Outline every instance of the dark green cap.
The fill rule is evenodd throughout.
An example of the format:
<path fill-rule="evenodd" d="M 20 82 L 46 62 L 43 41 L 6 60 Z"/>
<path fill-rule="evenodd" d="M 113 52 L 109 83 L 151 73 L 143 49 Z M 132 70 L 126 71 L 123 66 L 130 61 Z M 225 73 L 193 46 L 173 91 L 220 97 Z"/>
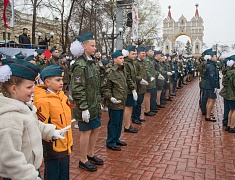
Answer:
<path fill-rule="evenodd" d="M 46 77 L 52 77 L 56 76 L 59 77 L 63 77 L 64 75 L 64 71 L 62 66 L 56 65 L 52 65 L 48 66 L 41 71 L 40 75 L 40 79 L 43 81 L 44 81 Z"/>
<path fill-rule="evenodd" d="M 94 36 L 93 32 L 88 32 L 84 33 L 78 36 L 77 39 L 78 41 L 83 42 L 89 40 L 94 40 Z"/>
<path fill-rule="evenodd" d="M 145 49 L 146 52 L 152 49 L 152 47 L 150 46 L 146 46 Z"/>
<path fill-rule="evenodd" d="M 25 61 L 29 61 L 34 60 L 35 62 L 34 55 L 31 55 L 29 56 L 24 59 Z"/>
<path fill-rule="evenodd" d="M 51 48 L 50 51 L 51 53 L 55 51 L 56 50 L 57 50 L 56 46 L 55 46 Z"/>
<path fill-rule="evenodd" d="M 44 53 L 45 51 L 45 49 L 36 49 L 35 52 L 40 53 Z"/>
<path fill-rule="evenodd" d="M 111 55 L 112 59 L 116 58 L 120 56 L 123 56 L 122 51 L 123 50 L 118 50 L 116 51 Z"/>
<path fill-rule="evenodd" d="M 18 59 L 24 59 L 26 56 L 21 52 L 17 54 L 14 56 Z"/>
<path fill-rule="evenodd" d="M 126 50 L 131 51 L 135 51 L 136 50 L 136 46 L 131 45 L 129 46 L 128 47 L 127 45 Z"/>
<path fill-rule="evenodd" d="M 37 66 L 27 61 L 25 61 L 21 59 L 16 59 L 10 58 L 12 59 L 4 59 L 2 62 L 3 65 L 8 65 L 11 69 L 13 77 L 14 76 L 20 77 L 26 79 L 33 81 L 34 81 L 36 77 L 37 77 L 40 70 Z"/>

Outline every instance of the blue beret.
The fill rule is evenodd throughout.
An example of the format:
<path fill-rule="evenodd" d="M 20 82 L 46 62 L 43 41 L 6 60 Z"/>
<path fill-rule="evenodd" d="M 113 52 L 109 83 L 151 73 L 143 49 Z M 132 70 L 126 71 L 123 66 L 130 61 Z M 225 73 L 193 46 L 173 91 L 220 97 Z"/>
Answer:
<path fill-rule="evenodd" d="M 105 52 L 101 52 L 101 56 L 106 55 L 106 53 Z"/>
<path fill-rule="evenodd" d="M 31 55 L 29 56 L 24 59 L 25 61 L 29 61 L 34 60 L 35 62 L 34 55 Z"/>
<path fill-rule="evenodd" d="M 203 55 L 216 55 L 216 51 L 213 51 L 211 47 L 210 49 L 205 50 L 202 54 Z"/>
<path fill-rule="evenodd" d="M 49 66 L 48 66 L 41 71 L 40 77 L 42 81 L 44 81 L 46 77 L 55 77 L 55 76 L 59 77 L 63 77 L 64 75 L 64 71 L 62 66 L 56 65 L 51 65 Z"/>
<path fill-rule="evenodd" d="M 6 59 L 2 60 L 2 65 L 8 65 L 11 69 L 13 77 L 14 76 L 20 77 L 26 79 L 33 81 L 35 81 L 36 76 L 37 77 L 40 70 L 37 66 L 27 61 L 25 61 L 21 59 L 16 59 L 10 58 L 12 59 Z"/>
<path fill-rule="evenodd" d="M 65 58 L 67 56 L 64 54 L 62 54 L 58 57 L 61 59 Z"/>
<path fill-rule="evenodd" d="M 127 45 L 126 50 L 131 51 L 135 51 L 136 50 L 136 46 L 131 45 L 129 46 L 128 47 Z"/>
<path fill-rule="evenodd" d="M 88 32 L 84 33 L 78 36 L 77 39 L 78 41 L 83 42 L 89 40 L 94 40 L 94 36 L 93 32 Z"/>
<path fill-rule="evenodd" d="M 137 53 L 142 52 L 146 51 L 144 50 L 146 49 L 142 46 L 138 46 L 137 49 Z"/>
<path fill-rule="evenodd" d="M 24 59 L 26 56 L 21 52 L 17 54 L 14 56 L 18 59 Z"/>
<path fill-rule="evenodd" d="M 35 52 L 40 53 L 44 53 L 45 51 L 45 49 L 36 49 Z"/>
<path fill-rule="evenodd" d="M 102 61 L 103 65 L 107 65 L 109 62 L 109 60 L 104 60 Z"/>
<path fill-rule="evenodd" d="M 152 47 L 150 46 L 146 46 L 145 49 L 146 52 L 152 49 Z"/>
<path fill-rule="evenodd" d="M 162 54 L 162 52 L 160 51 L 154 51 L 154 56 L 158 54 Z"/>
<path fill-rule="evenodd" d="M 171 57 L 170 55 L 171 59 L 175 58 L 175 55 L 171 55 Z"/>
<path fill-rule="evenodd" d="M 232 55 L 232 56 L 225 58 L 229 60 L 234 60 L 235 62 L 235 55 Z"/>
<path fill-rule="evenodd" d="M 56 46 L 55 46 L 51 48 L 50 51 L 51 53 L 55 51 L 56 50 L 57 50 Z"/>
<path fill-rule="evenodd" d="M 118 50 L 111 55 L 112 59 L 116 58 L 120 56 L 123 56 L 122 51 L 123 50 Z"/>

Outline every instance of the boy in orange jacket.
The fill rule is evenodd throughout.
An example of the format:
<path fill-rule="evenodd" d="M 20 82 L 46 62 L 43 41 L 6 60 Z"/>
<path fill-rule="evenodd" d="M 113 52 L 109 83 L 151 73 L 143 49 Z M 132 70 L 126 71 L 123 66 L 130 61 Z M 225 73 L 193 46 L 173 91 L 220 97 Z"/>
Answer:
<path fill-rule="evenodd" d="M 41 80 L 44 82 L 44 85 L 39 85 L 35 86 L 34 102 L 37 109 L 38 110 L 37 114 L 39 120 L 47 124 L 54 124 L 56 127 L 56 129 L 61 129 L 67 126 L 71 125 L 71 111 L 69 105 L 69 101 L 67 97 L 62 90 L 63 86 L 63 76 L 64 72 L 62 67 L 57 65 L 50 65 L 43 69 L 40 75 Z M 72 135 L 72 131 L 73 130 L 69 129 L 68 133 L 65 134 L 64 139 L 59 139 L 52 141 L 47 141 L 43 140 L 43 146 L 44 166 L 45 164 L 44 173 L 44 180 L 54 180 L 58 179 L 69 180 L 69 170 L 70 156 L 73 143 Z"/>

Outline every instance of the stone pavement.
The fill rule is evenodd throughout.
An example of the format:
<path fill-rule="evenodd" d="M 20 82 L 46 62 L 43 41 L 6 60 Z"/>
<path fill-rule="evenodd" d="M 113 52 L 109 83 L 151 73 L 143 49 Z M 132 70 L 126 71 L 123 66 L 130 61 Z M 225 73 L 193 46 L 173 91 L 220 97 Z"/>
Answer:
<path fill-rule="evenodd" d="M 230 134 L 225 132 L 221 122 L 223 117 L 223 102 L 221 97 L 218 98 L 214 112 L 215 116 L 219 120 L 216 122 L 206 122 L 199 109 L 198 104 L 199 95 L 198 78 L 193 81 L 183 87 L 185 88 L 179 90 L 173 102 L 168 102 L 166 108 L 162 109 L 153 117 L 147 117 L 145 122 L 141 125 L 135 125 L 140 131 L 136 134 L 122 133 L 121 139 L 127 142 L 128 146 L 122 147 L 122 151 L 118 152 L 107 149 L 105 145 L 107 120 L 108 120 L 107 112 L 104 112 L 102 118 L 102 125 L 99 137 L 96 146 L 96 155 L 104 159 L 105 162 L 103 166 L 98 166 L 97 172 L 88 172 L 78 168 L 79 156 L 79 131 L 73 128 L 74 148 L 71 158 L 70 180 L 88 179 L 95 180 L 108 179 L 115 179 L 119 180 L 127 179 L 131 179 L 135 180 L 140 179 L 146 180 L 150 179 L 157 180 L 171 179 L 190 180 L 216 179 L 235 180 L 235 155 L 234 134 Z"/>
<path fill-rule="evenodd" d="M 206 122 L 201 114 L 198 104 L 199 94 L 198 79 L 196 78 L 191 82 L 179 91 L 173 102 L 168 102 L 166 108 L 162 109 L 153 117 L 145 117 L 146 121 L 141 125 L 135 125 L 140 131 L 136 134 L 122 133 L 121 140 L 127 141 L 128 146 L 122 147 L 122 151 L 118 152 L 107 149 L 105 145 L 107 120 L 108 120 L 107 112 L 104 112 L 102 118 L 102 125 L 99 137 L 96 146 L 96 155 L 104 159 L 105 162 L 103 166 L 98 166 L 98 170 L 92 173 L 78 168 L 79 154 L 79 133 L 77 129 L 73 129 L 74 137 L 74 150 L 71 156 L 71 162 L 70 179 L 78 180 L 81 179 L 135 179 L 141 179 L 145 180 L 150 179 L 172 179 L 189 180 L 193 179 L 197 180 L 206 179 L 222 179 L 231 180 L 235 179 L 235 154 L 234 135 L 225 132 L 221 122 L 223 117 L 223 102 L 221 97 L 218 98 L 214 112 L 215 116 L 219 120 L 216 122 Z"/>

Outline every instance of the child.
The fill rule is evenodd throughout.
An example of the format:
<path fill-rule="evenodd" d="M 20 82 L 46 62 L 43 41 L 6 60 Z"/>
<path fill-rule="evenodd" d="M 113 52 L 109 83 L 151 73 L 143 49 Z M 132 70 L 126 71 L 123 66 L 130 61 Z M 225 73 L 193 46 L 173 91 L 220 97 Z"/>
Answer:
<path fill-rule="evenodd" d="M 56 130 L 54 125 L 47 125 L 37 120 L 36 113 L 36 108 L 33 106 L 29 108 L 26 104 L 30 99 L 33 92 L 34 81 L 40 69 L 35 65 L 23 60 L 15 59 L 4 59 L 0 68 L 0 91 L 3 95 L 0 95 L 0 137 L 1 137 L 0 144 L 0 176 L 4 179 L 22 179 L 39 180 L 38 171 L 42 161 L 42 146 L 41 139 L 53 140 L 51 138 L 63 138 L 62 136 L 66 131 L 66 129 Z"/>
<path fill-rule="evenodd" d="M 107 74 L 104 79 L 102 88 L 104 97 L 105 97 L 105 104 L 108 107 L 109 119 L 107 130 L 108 130 L 106 144 L 107 148 L 116 151 L 121 151 L 121 148 L 116 145 L 122 146 L 126 146 L 128 144 L 124 143 L 126 142 L 120 141 L 120 137 L 122 128 L 123 117 L 124 113 L 125 104 L 127 96 L 127 91 L 126 74 L 124 68 L 124 58 L 121 51 L 116 51 L 116 52 L 112 54 L 113 63 L 114 63 L 112 67 L 107 70 Z"/>
<path fill-rule="evenodd" d="M 37 115 L 39 120 L 47 124 L 53 124 L 59 129 L 63 128 L 71 124 L 71 113 L 69 105 L 69 101 L 67 97 L 62 90 L 63 86 L 63 67 L 56 65 L 50 65 L 43 69 L 40 75 L 41 80 L 44 82 L 44 85 L 39 85 L 35 86 L 34 101 L 36 108 L 37 106 L 38 111 Z M 58 179 L 69 180 L 69 164 L 71 151 L 73 143 L 72 134 L 72 130 L 70 129 L 63 140 L 49 141 L 43 140 L 44 158 L 44 166 L 45 164 L 44 173 L 44 180 Z"/>

